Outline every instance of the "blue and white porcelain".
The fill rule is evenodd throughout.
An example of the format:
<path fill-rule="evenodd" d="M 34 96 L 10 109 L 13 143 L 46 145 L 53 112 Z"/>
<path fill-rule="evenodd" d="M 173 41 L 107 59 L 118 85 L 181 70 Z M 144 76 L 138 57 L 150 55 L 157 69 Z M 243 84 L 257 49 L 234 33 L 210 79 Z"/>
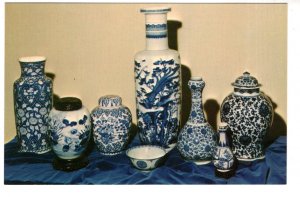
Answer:
<path fill-rule="evenodd" d="M 49 115 L 49 126 L 50 136 L 52 148 L 54 152 L 60 159 L 67 160 L 73 160 L 78 158 L 82 156 L 88 145 L 89 140 L 91 135 L 91 121 L 90 114 L 87 108 L 83 106 L 81 100 L 75 97 L 65 97 L 60 99 L 51 111 Z"/>
<path fill-rule="evenodd" d="M 102 154 L 111 155 L 117 154 L 125 149 L 129 141 L 131 124 L 132 124 L 132 116 L 130 110 L 126 106 L 122 105 L 122 101 L 121 97 L 113 95 L 107 95 L 109 96 L 104 96 L 99 99 L 99 105 L 93 110 L 91 114 L 93 126 L 93 133 L 94 141 L 99 150 Z"/>
<path fill-rule="evenodd" d="M 20 152 L 28 152 L 40 154 L 45 153 L 51 150 L 48 133 L 48 116 L 52 106 L 52 80 L 45 75 L 44 71 L 46 58 L 39 56 L 32 56 L 30 57 L 21 57 L 19 60 L 21 67 L 21 77 L 14 82 L 14 101 L 15 119 L 19 149 L 17 150 Z"/>
<path fill-rule="evenodd" d="M 228 127 L 227 123 L 221 122 L 219 126 L 218 132 L 219 136 L 219 141 L 214 153 L 213 158 L 213 163 L 217 170 L 221 172 L 226 172 L 233 169 L 235 158 L 233 153 L 230 147 L 229 142 L 227 136 Z"/>
<path fill-rule="evenodd" d="M 232 150 L 238 160 L 251 161 L 264 158 L 264 150 L 263 141 L 265 136 L 273 121 L 273 109 L 272 104 L 268 97 L 263 94 L 260 90 L 260 85 L 255 77 L 251 76 L 249 72 L 244 72 L 243 75 L 236 79 L 236 81 L 232 84 L 235 91 L 225 98 L 221 107 L 221 121 L 226 122 L 232 132 L 232 140 L 233 145 Z"/>
<path fill-rule="evenodd" d="M 135 82 L 136 96 L 137 118 L 137 124 L 139 131 L 139 137 L 143 144 L 149 144 L 167 147 L 176 143 L 180 122 L 181 94 L 181 89 L 180 70 L 181 70 L 179 53 L 177 51 L 169 49 L 167 33 L 167 12 L 172 9 L 163 7 L 161 8 L 153 8 L 141 9 L 141 12 L 145 14 L 146 18 L 146 50 L 138 52 L 135 56 Z"/>
<path fill-rule="evenodd" d="M 203 81 L 201 77 L 193 77 L 188 83 L 192 96 L 192 103 L 191 110 L 189 118 L 187 122 L 182 129 L 178 137 L 177 149 L 178 149 L 182 157 L 187 160 L 191 160 L 200 165 L 210 163 L 212 159 L 213 154 L 216 147 L 216 133 L 207 121 L 204 114 L 202 100 L 202 92 L 205 86 L 205 82 Z"/>
<path fill-rule="evenodd" d="M 136 146 L 131 148 L 126 151 L 126 155 L 129 157 L 133 165 L 138 169 L 143 171 L 152 170 L 154 169 L 163 163 L 165 155 L 167 154 L 167 151 L 163 148 L 159 146 L 153 145 L 139 145 L 141 146 Z"/>

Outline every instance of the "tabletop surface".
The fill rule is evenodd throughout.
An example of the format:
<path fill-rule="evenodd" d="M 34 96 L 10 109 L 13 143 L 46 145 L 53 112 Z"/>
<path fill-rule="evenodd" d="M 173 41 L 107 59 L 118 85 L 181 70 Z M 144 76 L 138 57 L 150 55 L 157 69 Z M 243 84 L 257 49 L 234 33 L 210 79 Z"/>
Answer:
<path fill-rule="evenodd" d="M 4 184 L 126 184 L 124 185 L 133 184 L 286 184 L 286 136 L 279 136 L 266 150 L 266 155 L 265 159 L 246 164 L 240 163 L 237 168 L 235 176 L 226 179 L 215 177 L 214 171 L 215 169 L 212 163 L 200 166 L 188 161 L 183 160 L 180 156 L 176 148 L 169 152 L 165 164 L 149 172 L 142 172 L 133 167 L 125 152 L 114 156 L 107 156 L 101 155 L 94 147 L 88 157 L 89 163 L 86 167 L 76 171 L 68 172 L 60 171 L 53 169 L 52 163 L 54 156 L 53 151 L 40 155 L 29 153 L 18 153 L 16 139 L 14 139 L 5 145 Z M 136 137 L 128 147 L 134 146 L 140 143 Z"/>

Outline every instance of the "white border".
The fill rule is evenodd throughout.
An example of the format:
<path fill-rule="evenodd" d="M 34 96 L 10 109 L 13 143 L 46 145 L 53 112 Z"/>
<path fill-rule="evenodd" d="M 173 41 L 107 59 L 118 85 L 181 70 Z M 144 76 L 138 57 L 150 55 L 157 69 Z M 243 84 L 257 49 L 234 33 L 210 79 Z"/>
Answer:
<path fill-rule="evenodd" d="M 199 196 L 207 195 L 211 196 L 222 195 L 240 196 L 244 197 L 257 195 L 264 196 L 292 196 L 298 185 L 299 181 L 299 174 L 298 165 L 300 156 L 298 152 L 300 148 L 298 140 L 300 132 L 299 125 L 299 102 L 299 75 L 298 71 L 300 66 L 298 58 L 300 55 L 300 44 L 299 40 L 300 34 L 299 30 L 300 24 L 300 10 L 299 1 L 295 0 L 280 1 L 274 0 L 268 0 L 260 1 L 256 0 L 232 1 L 217 0 L 213 1 L 180 1 L 174 0 L 171 2 L 158 0 L 154 1 L 146 0 L 142 3 L 288 3 L 288 125 L 288 146 L 287 185 L 263 186 L 250 186 L 240 185 L 234 186 L 230 185 L 222 186 L 193 185 L 151 186 L 106 186 L 102 185 L 92 186 L 3 186 L 4 177 L 3 172 L 4 154 L 3 156 L 4 132 L 4 65 L 4 27 L 0 30 L 1 35 L 0 38 L 3 42 L 0 46 L 0 59 L 2 63 L 0 73 L 0 91 L 1 96 L 0 109 L 0 115 L 1 139 L 2 145 L 0 149 L 1 153 L 1 178 L 2 188 L 0 188 L 2 195 L 7 196 L 37 196 L 41 197 L 48 196 L 55 197 L 64 195 L 69 197 L 78 196 L 87 196 L 85 195 L 98 196 L 115 195 L 120 196 L 149 196 L 153 197 L 168 196 L 188 196 L 192 195 Z M 4 19 L 5 2 L 1 2 L 0 9 L 0 21 L 2 28 L 5 24 Z M 107 3 L 115 2 L 124 3 L 139 3 L 142 1 L 121 1 L 88 1 L 88 3 L 106 2 Z M 81 3 L 82 1 L 72 0 L 74 1 L 51 1 L 54 2 Z M 12 2 L 28 2 L 26 1 L 6 1 L 7 3 Z M 42 2 L 40 1 L 30 1 L 33 2 Z"/>

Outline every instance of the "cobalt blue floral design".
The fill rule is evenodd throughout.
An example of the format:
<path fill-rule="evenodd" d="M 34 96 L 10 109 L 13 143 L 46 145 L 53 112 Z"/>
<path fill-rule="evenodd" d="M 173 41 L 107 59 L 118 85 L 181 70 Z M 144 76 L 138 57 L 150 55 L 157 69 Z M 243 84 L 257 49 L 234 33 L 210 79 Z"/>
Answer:
<path fill-rule="evenodd" d="M 143 169 L 147 168 L 147 163 L 145 161 L 139 160 L 139 162 L 138 160 L 136 164 L 138 168 Z"/>
<path fill-rule="evenodd" d="M 122 105 L 122 99 L 118 96 L 104 96 L 99 99 L 99 106 L 94 109 L 91 114 L 93 126 L 93 131 L 94 141 L 98 149 L 101 153 L 110 155 L 111 154 L 115 154 L 119 153 L 126 148 L 130 135 L 129 131 L 130 131 L 131 124 L 132 120 L 132 116 L 130 110 L 126 107 Z"/>
<path fill-rule="evenodd" d="M 84 106 L 79 110 L 75 111 L 71 111 L 65 112 L 54 109 L 50 112 L 49 119 L 49 125 L 50 137 L 53 151 L 57 154 L 56 155 L 62 159 L 74 159 L 80 157 L 87 147 L 91 134 L 91 125 L 90 116 L 88 111 Z"/>
<path fill-rule="evenodd" d="M 149 144 L 167 146 L 176 141 L 177 133 L 179 128 L 180 116 L 180 98 L 181 94 L 180 83 L 180 63 L 175 61 L 174 59 L 170 59 L 166 60 L 162 59 L 151 61 L 145 59 L 143 60 L 135 60 L 135 72 L 136 92 L 137 114 L 138 121 L 137 125 L 139 129 L 139 134 L 141 141 L 145 144 Z"/>
<path fill-rule="evenodd" d="M 191 112 L 189 118 L 187 122 L 184 126 L 179 135 L 178 138 L 177 148 L 184 159 L 188 160 L 201 161 L 211 161 L 213 153 L 216 147 L 216 135 L 212 128 L 206 120 L 203 109 L 202 102 L 202 91 L 205 86 L 205 82 L 200 78 L 192 78 L 188 84 L 192 94 L 192 103 Z"/>
<path fill-rule="evenodd" d="M 48 125 L 48 115 L 52 107 L 52 83 L 51 79 L 45 76 L 44 72 L 45 62 L 45 58 L 41 57 L 36 57 L 36 62 L 33 57 L 27 57 L 25 58 L 20 58 L 21 72 L 21 77 L 14 82 L 14 100 L 15 118 L 19 148 L 18 152 L 29 152 L 41 154 L 51 150 L 47 129 Z M 31 61 L 24 60 L 26 59 Z"/>
<path fill-rule="evenodd" d="M 234 162 L 235 160 L 234 155 L 229 146 L 229 142 L 227 136 L 228 127 L 227 123 L 220 123 L 222 124 L 219 128 L 218 132 L 219 136 L 219 142 L 217 147 L 214 152 L 213 158 L 213 162 L 217 170 L 229 170 L 233 168 Z"/>
<path fill-rule="evenodd" d="M 259 87 L 262 86 L 258 83 L 257 79 L 251 76 L 249 72 L 245 72 L 242 76 L 238 77 L 232 85 L 234 86 L 234 92 L 232 93 L 224 99 L 221 108 L 221 121 L 227 122 L 229 127 L 232 132 L 232 143 L 233 145 L 232 150 L 238 160 L 252 160 L 264 158 L 264 150 L 263 141 L 265 136 L 273 121 L 273 109 L 272 104 L 268 97 L 261 93 Z"/>

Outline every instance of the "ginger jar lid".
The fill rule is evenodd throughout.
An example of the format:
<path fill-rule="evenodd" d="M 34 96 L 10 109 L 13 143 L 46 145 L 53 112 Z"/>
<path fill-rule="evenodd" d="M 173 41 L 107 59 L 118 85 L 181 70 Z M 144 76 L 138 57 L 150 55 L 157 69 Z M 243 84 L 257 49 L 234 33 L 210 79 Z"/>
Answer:
<path fill-rule="evenodd" d="M 120 96 L 114 95 L 105 95 L 107 96 L 103 96 L 99 98 L 99 106 L 103 108 L 114 108 L 118 107 L 122 105 L 122 100 Z"/>
<path fill-rule="evenodd" d="M 64 98 L 60 98 L 55 105 L 55 109 L 61 111 L 73 111 L 78 110 L 82 108 L 82 102 L 79 98 L 73 97 L 62 97 Z"/>
<path fill-rule="evenodd" d="M 258 88 L 262 85 L 260 84 L 259 84 L 257 79 L 255 77 L 251 76 L 249 72 L 245 71 L 247 72 L 244 72 L 242 76 L 238 77 L 232 85 L 237 88 L 242 88 L 249 89 Z"/>

